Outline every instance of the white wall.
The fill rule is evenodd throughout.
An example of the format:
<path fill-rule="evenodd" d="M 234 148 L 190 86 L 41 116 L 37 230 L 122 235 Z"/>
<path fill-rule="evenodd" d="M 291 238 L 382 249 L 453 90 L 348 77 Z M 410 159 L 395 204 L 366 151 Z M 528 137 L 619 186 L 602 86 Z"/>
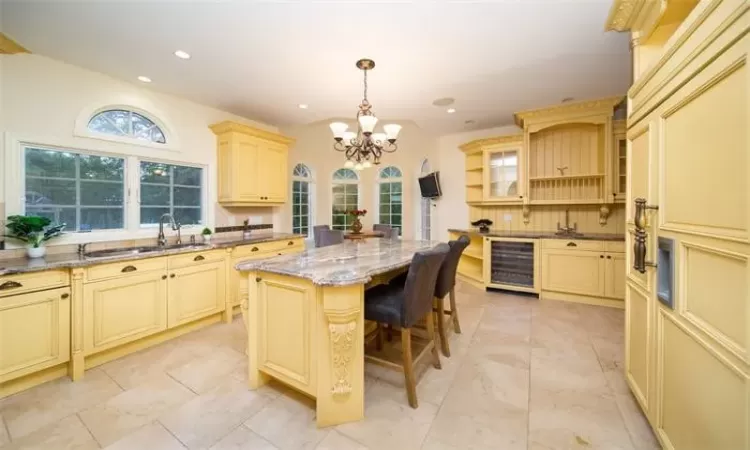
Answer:
<path fill-rule="evenodd" d="M 333 121 L 343 121 L 350 124 L 350 130 L 355 128 L 354 122 L 343 119 L 333 119 L 302 126 L 282 128 L 282 134 L 298 139 L 289 154 L 289 174 L 297 163 L 303 163 L 313 170 L 315 183 L 315 194 L 314 225 L 331 224 L 331 189 L 333 172 L 342 167 L 345 160 L 344 154 L 333 150 L 333 138 L 328 124 Z M 403 238 L 413 240 L 419 227 L 419 204 L 420 196 L 417 180 L 422 162 L 425 158 L 429 158 L 433 168 L 436 167 L 436 141 L 411 121 L 393 120 L 403 126 L 397 142 L 399 149 L 394 153 L 385 153 L 381 159 L 380 169 L 392 165 L 397 166 L 403 173 L 404 210 L 403 219 Z M 368 214 L 363 220 L 364 229 L 370 229 L 378 219 L 376 199 L 376 177 L 379 170 L 377 166 L 360 171 L 360 209 L 368 209 Z M 279 209 L 276 221 L 281 229 L 290 230 L 292 225 L 291 220 L 291 203 Z M 391 122 L 381 118 L 376 129 L 380 129 L 382 124 Z"/>
<path fill-rule="evenodd" d="M 15 55 L 0 55 L 0 130 L 4 137 L 0 144 L 0 159 L 5 167 L 0 168 L 0 212 L 3 200 L 7 202 L 5 214 L 16 213 L 22 194 L 20 177 L 8 176 L 6 169 L 12 164 L 20 164 L 13 152 L 19 152 L 19 142 L 42 144 L 94 151 L 153 158 L 174 162 L 186 162 L 205 166 L 207 170 L 208 225 L 223 225 L 240 224 L 245 217 L 252 215 L 264 223 L 270 223 L 273 218 L 272 208 L 225 209 L 216 203 L 216 149 L 215 136 L 207 126 L 225 120 L 232 120 L 272 131 L 279 131 L 274 127 L 159 92 L 39 55 L 20 54 Z M 82 112 L 111 104 L 133 106 L 149 112 L 164 122 L 173 136 L 176 146 L 168 150 L 107 141 L 74 135 L 74 125 Z M 153 87 L 159 87 L 156 79 Z"/>
<path fill-rule="evenodd" d="M 448 228 L 467 228 L 469 219 L 469 208 L 466 203 L 465 182 L 465 157 L 459 146 L 473 140 L 522 133 L 521 129 L 514 125 L 500 127 L 459 133 L 444 136 L 437 138 L 438 157 L 437 162 L 440 173 L 440 178 L 443 196 L 437 201 L 434 210 L 433 229 L 437 231 L 437 236 L 433 231 L 433 238 L 444 241 L 448 239 Z"/>

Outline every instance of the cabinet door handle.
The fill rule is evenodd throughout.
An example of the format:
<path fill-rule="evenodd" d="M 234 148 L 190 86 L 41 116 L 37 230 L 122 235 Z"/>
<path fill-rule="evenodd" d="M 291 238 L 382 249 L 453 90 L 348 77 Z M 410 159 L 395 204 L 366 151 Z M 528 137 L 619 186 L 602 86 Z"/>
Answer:
<path fill-rule="evenodd" d="M 69 298 L 70 294 L 68 293 L 64 293 L 61 295 L 61 299 L 65 299 Z"/>
<path fill-rule="evenodd" d="M 288 246 L 290 246 L 294 245 L 294 242 L 293 241 L 289 241 L 288 244 Z"/>
<path fill-rule="evenodd" d="M 161 278 L 162 280 L 166 280 L 167 279 L 167 275 L 163 275 Z"/>
<path fill-rule="evenodd" d="M 262 280 L 262 278 L 258 277 L 256 277 L 256 282 L 261 282 Z"/>
<path fill-rule="evenodd" d="M 611 259 L 611 255 L 607 255 L 606 257 L 607 259 Z"/>
<path fill-rule="evenodd" d="M 200 261 L 205 260 L 205 257 L 201 255 L 199 255 L 194 258 L 194 261 Z"/>
<path fill-rule="evenodd" d="M 641 273 L 646 273 L 646 266 L 655 267 L 656 263 L 646 261 L 646 257 L 647 247 L 646 243 L 648 235 L 646 229 L 646 210 L 658 210 L 658 206 L 646 204 L 646 200 L 642 198 L 634 198 L 635 207 L 634 220 L 635 228 L 634 233 L 633 256 L 633 269 Z"/>
<path fill-rule="evenodd" d="M 170 278 L 175 278 L 176 275 L 173 273 L 174 274 L 170 274 Z"/>
<path fill-rule="evenodd" d="M 5 290 L 17 288 L 22 287 L 22 284 L 18 282 L 14 281 L 6 281 L 0 285 L 0 290 Z"/>
<path fill-rule="evenodd" d="M 603 259 L 604 257 L 604 255 L 600 255 L 600 258 Z"/>
<path fill-rule="evenodd" d="M 565 245 L 567 245 L 567 247 L 577 247 L 577 244 L 573 242 L 569 242 Z"/>
<path fill-rule="evenodd" d="M 137 270 L 137 269 L 135 266 L 129 265 L 120 270 L 124 273 L 133 272 Z"/>
<path fill-rule="evenodd" d="M 254 247 L 250 250 L 253 252 L 255 252 L 259 250 L 258 247 Z"/>

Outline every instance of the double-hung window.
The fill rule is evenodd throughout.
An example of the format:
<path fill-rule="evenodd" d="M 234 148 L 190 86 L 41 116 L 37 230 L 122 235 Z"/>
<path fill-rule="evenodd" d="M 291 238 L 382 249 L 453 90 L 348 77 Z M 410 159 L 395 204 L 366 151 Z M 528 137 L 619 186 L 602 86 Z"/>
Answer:
<path fill-rule="evenodd" d="M 296 234 L 309 235 L 309 230 L 312 225 L 312 172 L 305 164 L 298 164 L 294 167 L 292 179 L 292 232 Z"/>
<path fill-rule="evenodd" d="M 402 182 L 402 172 L 396 167 L 390 166 L 383 169 L 379 172 L 379 194 L 378 198 L 379 202 L 379 216 L 378 223 L 388 225 L 399 230 L 400 235 L 402 231 L 402 211 L 403 205 Z"/>
<path fill-rule="evenodd" d="M 66 231 L 84 231 L 125 228 L 125 157 L 104 156 L 41 148 L 27 147 L 23 149 L 25 181 L 24 200 L 25 214 L 47 217 L 55 223 L 66 223 Z"/>
<path fill-rule="evenodd" d="M 202 181 L 203 175 L 202 168 L 145 161 L 140 161 L 140 226 L 147 226 L 158 223 L 160 218 L 164 214 L 169 213 L 182 225 L 196 225 L 202 223 Z"/>
<path fill-rule="evenodd" d="M 332 223 L 331 228 L 338 230 L 348 230 L 353 222 L 355 218 L 347 212 L 358 208 L 359 196 L 359 178 L 356 172 L 347 168 L 337 170 L 333 175 L 332 194 Z"/>

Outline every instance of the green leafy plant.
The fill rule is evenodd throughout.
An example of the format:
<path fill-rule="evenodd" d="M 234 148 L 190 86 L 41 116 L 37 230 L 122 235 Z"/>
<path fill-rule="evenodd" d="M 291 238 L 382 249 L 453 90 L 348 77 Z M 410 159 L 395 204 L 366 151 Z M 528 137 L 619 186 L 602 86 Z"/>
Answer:
<path fill-rule="evenodd" d="M 39 247 L 45 242 L 62 234 L 65 224 L 53 225 L 50 219 L 45 217 L 14 215 L 7 218 L 6 228 L 10 231 L 3 236 L 24 242 L 35 248 Z"/>
<path fill-rule="evenodd" d="M 212 233 L 212 231 L 208 228 L 207 227 L 203 229 L 201 233 L 204 236 L 210 236 Z"/>

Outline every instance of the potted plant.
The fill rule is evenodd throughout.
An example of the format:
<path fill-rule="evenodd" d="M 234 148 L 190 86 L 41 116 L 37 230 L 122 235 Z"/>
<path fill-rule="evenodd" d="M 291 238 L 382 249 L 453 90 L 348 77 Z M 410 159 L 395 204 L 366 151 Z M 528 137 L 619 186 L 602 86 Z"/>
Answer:
<path fill-rule="evenodd" d="M 363 226 L 360 220 L 360 217 L 363 217 L 367 214 L 367 210 L 360 210 L 356 209 L 354 210 L 350 210 L 349 213 L 350 215 L 354 216 L 354 220 L 351 225 L 351 234 L 360 234 Z"/>
<path fill-rule="evenodd" d="M 209 243 L 211 239 L 212 232 L 209 228 L 205 227 L 202 231 L 201 233 L 203 240 L 205 243 Z"/>
<path fill-rule="evenodd" d="M 65 224 L 52 225 L 51 220 L 45 217 L 15 215 L 8 217 L 6 227 L 9 231 L 5 236 L 26 243 L 27 247 L 27 254 L 29 258 L 39 258 L 45 256 L 46 252 L 46 248 L 43 244 L 47 241 L 62 234 Z"/>

